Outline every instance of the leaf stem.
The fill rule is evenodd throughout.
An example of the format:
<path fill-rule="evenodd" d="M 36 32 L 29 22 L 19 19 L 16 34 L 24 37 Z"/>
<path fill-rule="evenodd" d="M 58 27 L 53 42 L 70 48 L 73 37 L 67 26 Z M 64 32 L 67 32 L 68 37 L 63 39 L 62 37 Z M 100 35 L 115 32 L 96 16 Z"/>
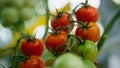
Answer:
<path fill-rule="evenodd" d="M 116 22 L 117 19 L 120 18 L 120 9 L 115 15 L 109 22 L 105 29 L 103 34 L 97 45 L 98 49 L 99 52 L 100 50 L 103 46 L 104 43 L 108 37 L 108 35 L 110 32 L 113 26 Z"/>

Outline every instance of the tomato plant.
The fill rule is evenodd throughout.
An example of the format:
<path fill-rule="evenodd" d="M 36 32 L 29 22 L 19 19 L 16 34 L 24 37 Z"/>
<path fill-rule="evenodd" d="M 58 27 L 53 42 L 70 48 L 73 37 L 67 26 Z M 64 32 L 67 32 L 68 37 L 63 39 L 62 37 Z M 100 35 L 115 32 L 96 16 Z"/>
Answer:
<path fill-rule="evenodd" d="M 95 42 L 99 40 L 100 36 L 100 30 L 96 23 L 92 22 L 91 22 L 86 26 L 87 23 L 83 23 L 86 25 L 84 26 L 85 25 L 81 26 L 78 26 L 75 33 L 76 36 L 80 36 L 83 40 L 87 39 L 92 41 Z"/>
<path fill-rule="evenodd" d="M 72 48 L 73 52 L 74 52 L 78 55 L 82 57 L 84 58 L 82 59 L 93 61 L 95 60 L 98 54 L 98 50 L 96 45 L 94 45 L 96 44 L 89 40 L 86 40 L 85 43 L 81 44 L 82 43 L 75 43 Z"/>
<path fill-rule="evenodd" d="M 70 23 L 70 15 L 68 13 L 60 12 L 56 15 L 56 16 L 51 19 L 51 26 L 55 31 L 59 26 L 61 29 L 62 30 L 67 31 L 67 28 L 63 28 L 61 27 L 68 26 Z M 72 30 L 74 26 L 74 22 L 72 22 L 71 29 Z"/>
<path fill-rule="evenodd" d="M 29 59 L 26 61 L 21 61 L 19 65 L 19 68 L 44 68 L 44 63 L 42 59 L 38 56 L 31 56 L 30 59 Z"/>
<path fill-rule="evenodd" d="M 37 56 L 41 56 L 44 49 L 44 45 L 42 41 L 43 40 L 40 40 L 36 38 L 35 39 L 31 41 L 32 40 L 24 39 L 21 45 L 21 49 L 22 53 L 26 56 L 37 55 Z"/>
<path fill-rule="evenodd" d="M 79 8 L 75 13 L 75 15 L 78 21 L 82 21 L 87 22 L 90 20 L 93 22 L 96 22 L 98 18 L 99 14 L 98 10 L 92 6 L 90 5 L 88 5 L 87 0 L 86 1 L 86 3 L 83 3 L 83 7 Z"/>
<path fill-rule="evenodd" d="M 58 52 L 65 52 L 66 48 L 64 45 L 66 41 L 67 37 L 67 33 L 63 31 L 60 31 L 60 32 L 54 35 L 55 34 L 49 34 L 47 35 L 45 43 L 47 48 L 50 52 L 55 53 L 57 52 L 57 46 L 58 48 Z M 62 45 L 63 45 L 63 46 L 62 47 Z"/>
<path fill-rule="evenodd" d="M 64 54 L 60 56 L 56 59 L 54 64 L 53 67 L 54 68 L 85 68 L 83 60 L 79 57 L 71 53 L 67 53 L 65 54 Z"/>
<path fill-rule="evenodd" d="M 82 5 L 84 6 L 80 8 L 76 11 L 75 10 L 75 15 L 77 19 L 77 21 L 72 21 L 71 18 L 74 15 L 66 12 L 58 12 L 58 14 L 52 18 L 50 23 L 52 28 L 55 29 L 52 31 L 56 33 L 52 33 L 48 34 L 47 36 L 48 30 L 48 24 L 50 12 L 49 11 L 48 4 L 48 0 L 43 0 L 40 2 L 45 1 L 45 3 L 46 3 L 44 8 L 42 9 L 46 9 L 46 20 L 47 26 L 46 24 L 45 34 L 43 38 L 44 42 L 45 40 L 46 47 L 48 50 L 54 54 L 55 53 L 72 52 L 70 53 L 64 53 L 64 55 L 58 56 L 56 58 L 56 55 L 52 56 L 48 56 L 48 59 L 44 58 L 45 60 L 45 65 L 51 67 L 44 67 L 44 63 L 39 56 L 41 56 L 44 48 L 44 45 L 42 41 L 35 38 L 34 39 L 28 38 L 19 37 L 17 41 L 13 42 L 16 43 L 15 46 L 12 47 L 4 50 L 5 51 L 13 49 L 11 50 L 13 50 L 11 57 L 12 55 L 12 59 L 10 61 L 10 68 L 17 68 L 16 66 L 18 66 L 18 63 L 16 63 L 20 53 L 18 49 L 17 51 L 22 38 L 21 50 L 25 57 L 31 57 L 26 61 L 21 61 L 19 65 L 19 68 L 91 68 L 95 68 L 95 65 L 97 66 L 98 64 L 95 60 L 98 54 L 98 50 L 103 46 L 103 44 L 108 36 L 107 35 L 110 31 L 111 28 L 114 23 L 118 18 L 120 13 L 120 11 L 113 17 L 104 32 L 98 44 L 98 49 L 97 46 L 94 44 L 99 40 L 100 36 L 100 31 L 98 27 L 95 22 L 97 21 L 98 17 L 98 10 L 95 8 L 87 4 L 87 3 L 88 0 L 85 1 L 87 2 Z M 10 0 L 12 1 L 4 0 L 0 0 L 0 20 L 4 26 L 13 26 L 17 27 L 19 22 L 26 27 L 26 21 L 32 18 L 34 10 L 33 10 L 36 4 L 36 1 L 38 0 Z M 70 33 L 70 29 L 67 29 L 71 27 L 71 31 L 72 30 L 74 26 L 74 22 L 78 22 L 81 21 L 85 23 L 78 23 L 80 24 L 77 28 L 75 33 L 75 37 L 80 37 L 82 38 L 82 42 L 78 41 L 78 39 L 69 37 L 71 35 Z M 79 56 L 72 54 L 73 52 Z M 73 43 L 74 42 L 76 43 L 71 47 Z M 36 24 L 34 25 L 34 29 L 35 28 Z M 1 65 L 0 63 L 0 65 L 4 67 L 4 65 Z M 31 22 L 32 21 L 27 21 L 27 22 Z M 45 54 L 48 54 L 46 51 Z M 20 32 L 24 32 L 24 29 L 23 31 Z M 94 66 L 93 61 L 95 64 Z M 39 4 L 36 5 L 39 6 Z M 22 27 L 20 26 L 19 26 L 20 28 Z M 15 28 L 13 27 L 12 27 L 13 29 Z M 16 40 L 16 39 L 17 38 L 13 39 Z M 43 55 L 42 59 L 44 57 Z M 44 19 L 44 14 L 43 17 Z M 31 28 L 32 29 L 33 31 L 33 28 Z M 25 24 L 24 22 L 25 20 Z"/>

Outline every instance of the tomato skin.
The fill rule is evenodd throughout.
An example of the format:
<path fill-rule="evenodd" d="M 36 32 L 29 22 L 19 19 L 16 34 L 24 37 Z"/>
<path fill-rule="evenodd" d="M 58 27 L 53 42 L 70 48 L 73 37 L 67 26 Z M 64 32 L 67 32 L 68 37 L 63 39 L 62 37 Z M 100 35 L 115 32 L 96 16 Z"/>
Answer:
<path fill-rule="evenodd" d="M 63 31 L 59 31 L 61 32 L 56 35 L 49 34 L 47 35 L 45 43 L 48 50 L 53 53 L 57 52 L 56 49 L 57 47 L 63 44 L 65 44 L 67 37 L 67 33 Z M 65 46 L 61 46 L 58 50 L 58 52 L 64 52 L 66 50 Z"/>
<path fill-rule="evenodd" d="M 86 6 L 88 7 L 83 7 L 78 9 L 75 13 L 75 15 L 78 21 L 83 21 L 84 19 L 84 22 L 87 22 L 91 20 L 91 22 L 96 22 L 98 18 L 99 14 L 98 10 L 95 8 L 91 6 Z"/>
<path fill-rule="evenodd" d="M 83 57 L 84 60 L 88 60 L 93 62 L 93 60 L 94 62 L 98 54 L 98 50 L 97 47 L 94 42 L 93 42 L 89 40 L 85 40 L 87 41 L 83 44 L 80 44 L 76 43 L 73 45 L 72 50 L 74 52 L 78 55 L 82 57 Z"/>
<path fill-rule="evenodd" d="M 76 36 L 80 36 L 83 40 L 85 40 L 87 36 L 87 39 L 92 41 L 95 42 L 99 40 L 100 36 L 100 30 L 96 23 L 92 22 L 91 22 L 87 25 L 92 27 L 85 29 L 87 28 L 83 29 L 82 28 L 81 26 L 77 27 L 75 34 Z M 85 24 L 86 24 L 86 23 L 85 22 Z"/>
<path fill-rule="evenodd" d="M 51 26 L 55 31 L 57 28 L 58 27 L 68 26 L 70 18 L 69 14 L 65 13 L 62 13 L 61 17 L 53 17 L 51 20 Z M 68 29 L 64 28 L 59 29 L 67 32 L 67 30 Z M 71 29 L 72 30 L 74 26 L 74 22 L 72 22 Z"/>
<path fill-rule="evenodd" d="M 96 67 L 93 62 L 85 60 L 84 59 L 84 63 L 86 67 L 87 68 L 96 68 Z"/>
<path fill-rule="evenodd" d="M 44 68 L 44 63 L 42 59 L 38 56 L 31 56 L 30 59 L 24 62 L 22 61 L 21 63 L 20 61 L 19 68 Z"/>
<path fill-rule="evenodd" d="M 41 56 L 43 52 L 44 48 L 44 44 L 43 44 L 42 40 L 40 40 L 36 38 L 33 42 L 31 42 L 26 39 L 24 39 L 21 45 L 21 49 L 22 53 L 26 56 L 36 55 L 37 56 Z"/>

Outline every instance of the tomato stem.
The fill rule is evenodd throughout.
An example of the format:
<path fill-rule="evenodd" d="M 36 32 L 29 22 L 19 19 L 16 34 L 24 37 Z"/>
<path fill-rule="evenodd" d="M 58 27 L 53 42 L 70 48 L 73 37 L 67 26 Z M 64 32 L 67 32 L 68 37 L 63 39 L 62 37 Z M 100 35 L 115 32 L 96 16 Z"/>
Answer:
<path fill-rule="evenodd" d="M 73 9 L 73 13 L 75 13 L 76 9 L 82 4 L 80 3 Z"/>
<path fill-rule="evenodd" d="M 57 7 L 56 9 L 57 15 L 59 13 Z"/>
<path fill-rule="evenodd" d="M 81 37 L 72 35 L 69 35 L 68 38 L 73 37 L 77 39 L 77 42 L 78 40 L 80 44 L 83 44 L 83 41 Z"/>
<path fill-rule="evenodd" d="M 30 55 L 29 57 L 21 56 L 15 56 L 18 58 L 22 61 L 25 62 L 29 59 L 30 59 Z"/>
<path fill-rule="evenodd" d="M 14 48 L 13 47 L 14 53 L 13 54 L 12 63 L 10 67 L 11 68 L 15 68 L 15 64 L 17 51 L 17 47 L 18 47 L 20 42 L 22 38 L 21 36 L 17 41 L 17 42 Z"/>
<path fill-rule="evenodd" d="M 48 6 L 48 0 L 45 0 L 46 6 L 46 24 L 45 33 L 42 39 L 45 40 L 45 38 L 47 34 L 49 27 L 48 28 L 49 24 L 49 18 L 50 12 Z"/>
<path fill-rule="evenodd" d="M 4 50 L 1 51 L 4 52 L 5 52 L 9 50 L 13 50 L 15 48 L 13 47 L 9 48 L 8 48 Z"/>
<path fill-rule="evenodd" d="M 80 3 L 84 6 L 83 7 L 87 8 L 89 6 L 88 1 L 89 0 L 86 0 L 85 3 Z"/>
<path fill-rule="evenodd" d="M 105 29 L 104 32 L 97 45 L 98 49 L 99 52 L 100 50 L 103 46 L 103 45 L 108 37 L 108 35 L 110 32 L 113 26 L 116 22 L 117 19 L 120 18 L 120 10 L 119 10 L 108 23 L 108 24 Z"/>
<path fill-rule="evenodd" d="M 22 32 L 21 36 L 22 34 L 22 38 L 26 38 L 29 42 L 34 42 L 35 41 L 35 37 L 36 33 L 34 36 L 32 36 L 29 34 L 23 34 Z"/>

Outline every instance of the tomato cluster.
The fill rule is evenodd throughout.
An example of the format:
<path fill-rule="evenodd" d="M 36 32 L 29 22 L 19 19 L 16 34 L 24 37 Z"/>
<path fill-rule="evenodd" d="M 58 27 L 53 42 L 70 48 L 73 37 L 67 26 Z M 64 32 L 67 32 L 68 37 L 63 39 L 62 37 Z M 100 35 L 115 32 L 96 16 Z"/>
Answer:
<path fill-rule="evenodd" d="M 87 2 L 81 5 L 83 5 L 80 9 L 79 7 L 76 11 L 76 7 L 73 11 L 73 13 L 62 12 L 58 12 L 56 16 L 55 14 L 53 18 L 52 17 L 50 22 L 51 28 L 49 29 L 52 29 L 52 33 L 50 33 L 46 36 L 45 43 L 46 47 L 48 50 L 50 52 L 56 57 L 61 56 L 59 55 L 69 52 L 76 54 L 81 57 L 82 57 L 82 60 L 88 60 L 83 62 L 84 63 L 89 65 L 90 63 L 91 68 L 95 68 L 95 65 L 93 63 L 95 60 L 98 54 L 98 49 L 95 43 L 99 40 L 100 36 L 100 30 L 97 24 L 96 23 L 97 20 L 99 15 L 98 10 L 92 6 L 87 4 Z M 64 57 L 61 57 L 55 60 L 55 59 L 50 63 L 52 63 L 51 65 L 48 61 L 44 63 L 48 64 L 45 66 L 51 66 L 53 63 L 53 68 L 71 68 L 75 67 L 70 66 L 71 63 L 69 63 L 73 61 L 72 58 L 71 59 L 69 54 L 67 58 L 66 58 L 62 55 Z M 77 29 L 75 31 L 75 35 L 72 35 L 70 34 L 74 26 L 77 26 Z M 72 19 L 72 15 L 75 15 L 76 19 L 76 21 Z M 82 68 L 84 68 L 89 67 L 86 65 L 87 66 Z M 73 24 L 77 23 L 77 25 L 75 25 Z M 52 57 L 50 61 L 53 59 Z M 72 60 L 70 62 L 69 60 Z M 68 41 L 71 40 L 73 41 Z M 63 62 L 65 61 L 66 63 Z M 75 62 L 77 62 L 76 60 Z M 80 63 L 79 61 L 78 63 Z M 68 63 L 68 67 L 67 65 Z M 80 68 L 79 66 L 78 68 Z M 62 59 L 63 58 L 65 59 Z"/>
<path fill-rule="evenodd" d="M 64 12 L 63 11 L 59 12 L 51 18 L 50 23 L 51 27 L 49 28 L 53 31 L 52 32 L 48 32 L 47 36 L 46 36 L 43 44 L 43 41 L 35 38 L 28 37 L 23 40 L 22 39 L 21 47 L 21 51 L 24 55 L 26 57 L 30 57 L 25 61 L 21 61 L 19 65 L 19 68 L 44 68 L 45 66 L 49 66 L 55 68 L 81 68 L 79 67 L 86 68 L 95 68 L 94 61 L 95 61 L 98 54 L 98 49 L 95 43 L 99 40 L 100 36 L 100 30 L 97 24 L 96 23 L 99 14 L 97 9 L 92 6 L 88 5 L 86 0 L 86 3 L 82 3 L 83 6 L 77 9 L 75 8 L 72 13 Z M 46 48 L 49 51 L 50 55 L 45 59 L 45 63 L 42 61 L 41 56 L 43 53 L 44 47 L 44 43 Z M 71 34 L 72 30 L 75 27 L 73 26 L 77 26 L 77 28 L 74 33 Z M 76 20 L 72 19 L 73 15 L 75 15 Z M 76 23 L 77 25 L 74 24 Z"/>
<path fill-rule="evenodd" d="M 20 62 L 19 67 L 20 68 L 44 68 L 44 63 L 40 56 L 42 55 L 44 48 L 44 44 L 42 40 L 32 37 L 28 36 L 30 37 L 25 37 L 22 42 L 21 45 L 21 51 L 24 55 L 25 57 L 29 57 L 27 60 L 23 61 Z"/>
<path fill-rule="evenodd" d="M 7 27 L 14 26 L 12 25 L 17 26 L 21 26 L 17 24 L 19 24 L 25 21 L 26 20 L 28 20 L 32 18 L 32 15 L 33 17 L 35 13 L 34 12 L 34 7 L 36 4 L 37 0 L 0 0 L 0 19 L 2 23 L 2 25 L 3 25 Z"/>

